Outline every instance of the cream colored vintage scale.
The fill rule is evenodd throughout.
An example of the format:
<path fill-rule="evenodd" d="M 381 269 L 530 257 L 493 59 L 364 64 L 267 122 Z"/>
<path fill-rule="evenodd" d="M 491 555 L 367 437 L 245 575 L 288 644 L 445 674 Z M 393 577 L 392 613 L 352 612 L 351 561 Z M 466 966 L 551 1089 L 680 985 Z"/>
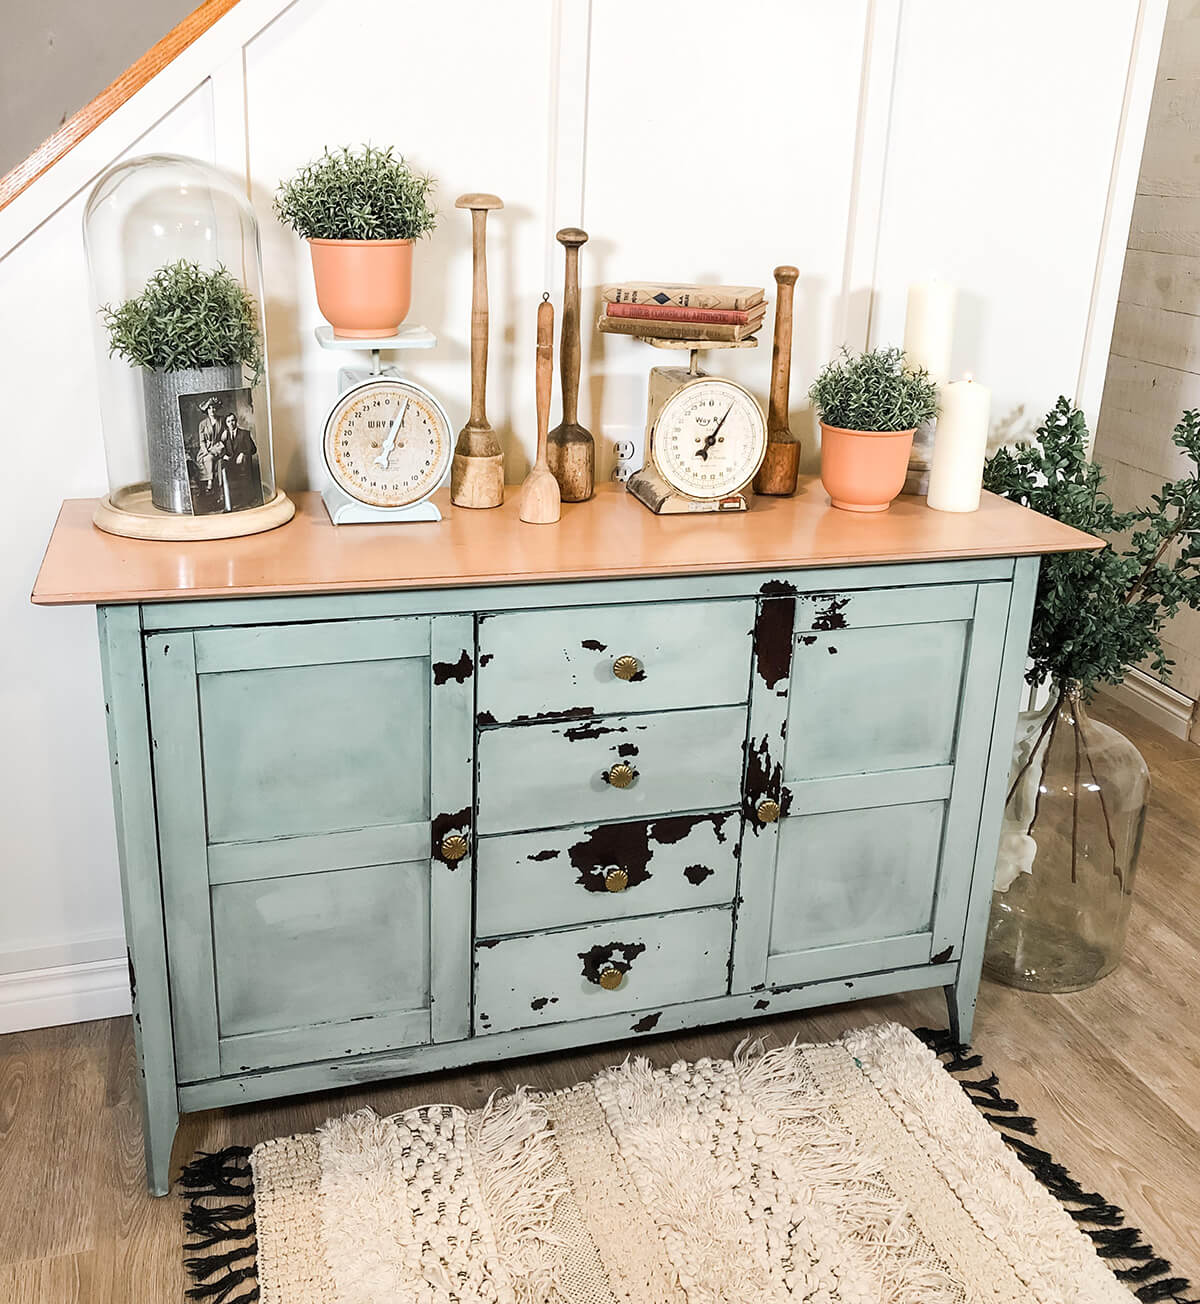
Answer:
<path fill-rule="evenodd" d="M 393 336 L 375 339 L 345 339 L 334 337 L 329 326 L 320 326 L 315 335 L 322 348 L 371 353 L 371 369 L 344 365 L 338 372 L 338 395 L 325 418 L 321 449 L 331 482 L 321 496 L 333 525 L 441 521 L 441 512 L 431 499 L 450 471 L 453 439 L 449 418 L 439 400 L 425 387 L 402 375 L 394 364 L 382 365 L 380 353 L 434 347 L 437 338 L 424 326 L 404 326 Z"/>
<path fill-rule="evenodd" d="M 735 381 L 702 373 L 697 363 L 700 349 L 756 346 L 753 339 L 731 343 L 649 339 L 645 340 L 659 348 L 690 349 L 689 367 L 653 367 L 649 373 L 645 464 L 628 482 L 629 491 L 656 514 L 745 511 L 748 505 L 744 492 L 761 465 L 767 446 L 766 420 L 755 396 Z"/>

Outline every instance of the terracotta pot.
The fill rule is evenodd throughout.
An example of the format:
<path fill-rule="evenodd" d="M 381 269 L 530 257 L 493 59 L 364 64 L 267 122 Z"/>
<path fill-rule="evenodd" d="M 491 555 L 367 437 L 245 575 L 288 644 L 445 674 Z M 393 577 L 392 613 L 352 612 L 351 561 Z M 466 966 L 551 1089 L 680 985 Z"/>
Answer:
<path fill-rule="evenodd" d="M 317 299 L 320 311 L 332 327 L 335 336 L 346 338 L 380 338 L 394 335 L 408 313 L 411 301 L 413 240 L 348 240 L 310 239 L 310 246 Z"/>
<path fill-rule="evenodd" d="M 914 429 L 897 432 L 873 432 L 849 430 L 822 423 L 821 480 L 835 507 L 858 512 L 877 512 L 886 510 L 904 485 L 914 434 Z"/>

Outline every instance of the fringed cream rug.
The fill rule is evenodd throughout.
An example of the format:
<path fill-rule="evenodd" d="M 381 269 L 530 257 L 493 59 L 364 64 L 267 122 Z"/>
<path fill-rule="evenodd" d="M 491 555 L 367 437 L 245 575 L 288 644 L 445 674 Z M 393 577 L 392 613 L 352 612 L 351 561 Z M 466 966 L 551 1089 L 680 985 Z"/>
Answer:
<path fill-rule="evenodd" d="M 1000 1134 L 979 1111 L 1031 1132 L 989 1077 L 960 1086 L 917 1035 L 887 1023 L 848 1034 L 833 1044 L 740 1049 L 731 1061 L 706 1060 L 658 1069 L 635 1057 L 572 1089 L 539 1096 L 522 1091 L 473 1111 L 437 1104 L 382 1118 L 367 1110 L 331 1120 L 316 1132 L 202 1157 L 185 1171 L 193 1298 L 271 1304 L 562 1304 L 746 1304 L 799 1299 L 815 1304 L 1129 1304 L 1135 1289 L 1146 1299 L 1177 1299 L 1187 1283 L 1171 1278 L 1113 1207 L 1080 1190 L 1034 1146 Z M 1018 1154 L 1076 1206 L 1075 1217 L 1024 1166 Z M 960 1073 L 980 1063 L 942 1046 Z M 1101 1256 L 1130 1263 L 1123 1285 Z"/>

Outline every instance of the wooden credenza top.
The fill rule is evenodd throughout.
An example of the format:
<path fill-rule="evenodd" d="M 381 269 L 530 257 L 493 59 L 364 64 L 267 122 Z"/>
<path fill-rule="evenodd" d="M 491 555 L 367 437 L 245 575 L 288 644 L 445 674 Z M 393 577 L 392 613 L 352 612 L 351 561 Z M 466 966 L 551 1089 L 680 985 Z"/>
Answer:
<path fill-rule="evenodd" d="M 36 604 L 101 604 L 208 598 L 353 592 L 592 579 L 764 571 L 1042 554 L 1100 547 L 1100 540 L 988 493 L 976 514 L 946 514 L 929 509 L 922 498 L 900 497 L 885 514 L 859 514 L 832 509 L 818 479 L 806 478 L 795 498 L 756 498 L 748 513 L 655 517 L 616 484 L 600 485 L 591 503 L 563 505 L 559 524 L 531 526 L 518 521 L 518 487 L 508 486 L 502 507 L 483 511 L 452 508 L 445 488 L 436 496 L 445 518 L 437 523 L 333 527 L 317 493 L 296 494 L 296 518 L 276 530 L 242 538 L 186 543 L 134 540 L 106 534 L 91 524 L 96 500 L 71 498 L 63 504 L 31 597 Z"/>

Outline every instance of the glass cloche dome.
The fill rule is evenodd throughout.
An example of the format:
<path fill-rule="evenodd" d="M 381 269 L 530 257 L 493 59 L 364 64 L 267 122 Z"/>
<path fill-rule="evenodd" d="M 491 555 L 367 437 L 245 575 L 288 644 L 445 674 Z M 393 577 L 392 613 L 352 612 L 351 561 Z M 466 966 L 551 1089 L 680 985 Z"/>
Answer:
<path fill-rule="evenodd" d="M 93 299 L 101 405 L 109 489 L 95 516 L 97 526 L 116 534 L 165 539 L 222 538 L 273 528 L 291 518 L 294 508 L 275 485 L 266 362 L 265 327 L 259 234 L 253 208 L 235 180 L 200 160 L 174 155 L 146 155 L 115 165 L 98 180 L 84 209 L 84 235 Z"/>

